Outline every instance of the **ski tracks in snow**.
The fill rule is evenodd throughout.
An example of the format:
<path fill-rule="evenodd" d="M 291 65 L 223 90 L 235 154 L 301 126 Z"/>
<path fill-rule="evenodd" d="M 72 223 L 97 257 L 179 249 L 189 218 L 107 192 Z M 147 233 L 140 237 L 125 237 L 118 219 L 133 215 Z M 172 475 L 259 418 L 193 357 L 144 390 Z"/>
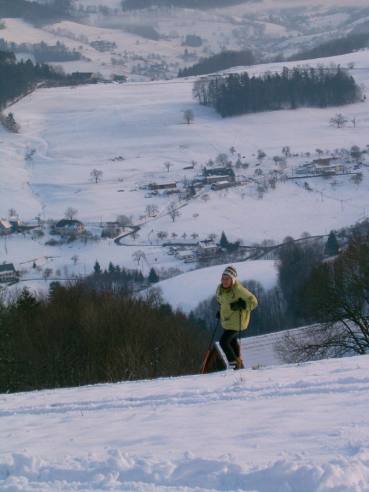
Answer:
<path fill-rule="evenodd" d="M 368 395 L 369 391 L 369 377 L 357 377 L 349 376 L 323 381 L 317 381 L 313 383 L 303 379 L 290 382 L 267 381 L 256 384 L 254 377 L 249 381 L 250 371 L 235 373 L 228 371 L 224 374 L 224 388 L 210 389 L 204 389 L 200 391 L 198 387 L 184 391 L 179 390 L 173 394 L 163 394 L 144 396 L 118 396 L 108 399 L 84 400 L 67 403 L 56 402 L 52 403 L 33 404 L 28 406 L 17 406 L 16 415 L 23 415 L 66 414 L 72 412 L 97 412 L 101 411 L 151 408 L 185 405 L 207 405 L 213 402 L 240 401 L 245 401 L 306 396 L 312 396 L 347 393 Z M 0 417 L 10 416 L 16 413 L 11 409 L 2 409 L 0 404 Z M 317 375 L 318 379 L 322 375 Z M 123 392 L 125 390 L 123 382 Z"/>
<path fill-rule="evenodd" d="M 0 396 L 0 492 L 74 492 L 78 491 L 173 492 L 225 491 L 230 492 L 369 492 L 369 419 L 366 412 L 369 407 L 369 356 L 346 359 L 234 372 L 229 371 L 217 374 L 94 386 Z"/>

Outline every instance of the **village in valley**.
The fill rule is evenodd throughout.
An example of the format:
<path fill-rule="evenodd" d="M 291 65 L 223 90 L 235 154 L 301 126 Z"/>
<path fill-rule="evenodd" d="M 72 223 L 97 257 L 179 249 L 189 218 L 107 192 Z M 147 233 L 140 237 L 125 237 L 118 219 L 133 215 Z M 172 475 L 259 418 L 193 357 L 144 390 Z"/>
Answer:
<path fill-rule="evenodd" d="M 232 241 L 228 240 L 226 226 L 221 233 L 176 232 L 173 227 L 180 224 L 182 209 L 192 203 L 200 202 L 205 205 L 215 196 L 226 198 L 233 190 L 241 203 L 246 195 L 258 201 L 282 184 L 290 182 L 306 191 L 323 197 L 323 192 L 314 184 L 325 182 L 333 189 L 338 186 L 337 179 L 345 179 L 353 189 L 360 184 L 369 165 L 368 146 L 362 149 L 357 146 L 332 151 L 317 149 L 310 153 L 294 153 L 289 146 L 282 147 L 280 155 L 268 156 L 262 149 L 248 158 L 233 147 L 202 164 L 194 161 L 182 167 L 182 173 L 172 171 L 173 165 L 170 161 L 163 163 L 164 173 L 159 173 L 160 178 L 154 181 L 147 178 L 147 182 L 134 188 L 142 195 L 143 213 L 136 217 L 120 214 L 114 220 L 84 221 L 78 219 L 78 210 L 67 206 L 63 217 L 42 219 L 40 215 L 29 221 L 24 221 L 15 209 L 9 209 L 9 216 L 0 219 L 0 240 L 7 249 L 9 259 L 0 265 L 0 284 L 9 284 L 36 279 L 52 280 L 77 278 L 92 273 L 92 269 L 78 268 L 83 257 L 83 248 L 93 244 L 97 245 L 106 242 L 117 247 L 129 247 L 135 266 L 142 269 L 144 265 L 159 269 L 158 254 L 171 259 L 173 274 L 190 269 L 219 264 L 229 261 L 277 259 L 278 243 L 270 236 L 261 241 L 247 244 L 242 237 Z M 37 242 L 45 245 L 50 253 L 18 263 L 11 261 L 10 238 L 21 237 L 22 241 Z M 50 264 L 55 258 L 54 250 L 59 248 L 67 250 L 74 245 L 78 245 L 78 254 L 69 255 L 69 268 L 54 267 Z M 172 232 L 156 228 L 155 223 L 166 216 L 172 224 Z M 145 249 L 156 248 L 155 262 L 148 263 Z M 102 173 L 96 176 L 96 170 L 92 177 L 96 183 L 103 181 Z M 115 162 L 125 161 L 121 155 L 110 159 Z M 194 213 L 192 219 L 196 221 L 198 214 Z M 125 192 L 120 187 L 117 192 Z M 26 157 L 32 160 L 33 154 Z"/>

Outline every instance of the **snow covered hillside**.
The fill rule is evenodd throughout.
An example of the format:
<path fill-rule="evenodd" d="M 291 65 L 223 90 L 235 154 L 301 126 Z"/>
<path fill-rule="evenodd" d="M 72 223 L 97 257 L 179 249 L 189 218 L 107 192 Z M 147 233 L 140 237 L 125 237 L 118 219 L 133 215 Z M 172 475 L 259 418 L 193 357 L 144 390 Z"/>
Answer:
<path fill-rule="evenodd" d="M 76 70 L 98 72 L 109 78 L 112 74 L 125 74 L 132 80 L 147 80 L 175 76 L 180 68 L 191 65 L 201 58 L 225 50 L 252 49 L 258 56 L 270 59 L 282 53 L 288 55 L 351 32 L 368 31 L 369 8 L 366 0 L 297 0 L 293 2 L 286 0 L 273 1 L 269 0 L 247 1 L 231 7 L 212 9 L 159 8 L 122 12 L 120 0 L 77 0 L 73 19 L 42 26 L 34 27 L 19 19 L 3 19 L 5 27 L 0 33 L 0 38 L 17 43 L 36 43 L 43 41 L 48 44 L 62 43 L 70 49 L 76 49 L 84 58 L 74 61 L 54 62 L 69 72 Z M 197 37 L 198 43 L 193 44 L 187 42 L 187 35 Z"/>
<path fill-rule="evenodd" d="M 181 492 L 219 491 L 260 492 L 367 492 L 369 488 L 369 420 L 367 411 L 369 404 L 369 355 L 293 366 L 287 366 L 177 378 L 0 396 L 0 490 L 6 492 L 63 492 L 112 490 L 130 492 L 176 491 Z"/>
<path fill-rule="evenodd" d="M 184 259 L 169 255 L 162 242 L 194 243 L 225 231 L 230 241 L 240 239 L 247 245 L 269 239 L 279 242 L 288 235 L 297 238 L 304 232 L 323 235 L 368 216 L 368 100 L 341 108 L 315 109 L 308 108 L 262 113 L 222 119 L 211 109 L 197 105 L 192 97 L 193 79 L 155 82 L 38 90 L 10 108 L 21 126 L 21 134 L 12 136 L 1 129 L 1 182 L 0 217 L 6 217 L 10 208 L 15 208 L 22 220 L 29 221 L 39 214 L 42 220 L 63 218 L 67 206 L 75 208 L 80 218 L 94 235 L 103 221 L 114 221 L 120 213 L 132 218 L 133 223 L 141 227 L 137 240 L 126 238 L 121 247 L 111 240 L 55 246 L 45 245 L 47 239 L 12 236 L 0 242 L 1 260 L 22 263 L 41 257 L 40 266 L 60 270 L 61 257 L 70 273 L 89 273 L 96 258 L 106 267 L 110 260 L 129 267 L 136 266 L 131 254 L 139 249 L 144 250 L 146 259 L 140 267 L 146 272 L 152 267 L 179 267 L 183 272 L 194 267 Z M 149 183 L 176 185 L 177 193 L 183 191 L 186 183 L 200 175 L 202 167 L 224 152 L 234 164 L 239 157 L 242 166 L 235 169 L 239 186 L 215 192 L 209 185 L 190 200 L 177 201 L 179 195 L 147 190 Z M 353 182 L 351 174 L 315 178 L 279 180 L 276 187 L 260 194 L 259 187 L 279 168 L 273 157 L 281 156 L 282 148 L 288 145 L 291 153 L 286 162 L 285 177 L 294 177 L 299 167 L 316 159 L 333 157 L 350 173 L 359 172 L 349 150 L 355 145 L 363 151 L 360 165 L 361 182 Z M 369 50 L 319 61 L 327 63 L 331 61 L 346 66 L 354 64 L 350 71 L 360 85 L 367 85 L 369 80 Z M 349 123 L 341 129 L 330 126 L 329 121 L 338 111 L 343 112 Z M 251 67 L 250 73 L 281 70 L 283 63 Z M 193 110 L 195 120 L 190 125 L 183 122 L 183 110 Z M 169 203 L 177 204 L 179 215 L 173 220 L 167 212 Z M 93 168 L 103 172 L 101 182 L 94 183 L 91 178 Z M 260 149 L 266 156 L 261 163 L 257 155 Z M 148 215 L 147 206 L 155 207 L 155 214 Z"/>

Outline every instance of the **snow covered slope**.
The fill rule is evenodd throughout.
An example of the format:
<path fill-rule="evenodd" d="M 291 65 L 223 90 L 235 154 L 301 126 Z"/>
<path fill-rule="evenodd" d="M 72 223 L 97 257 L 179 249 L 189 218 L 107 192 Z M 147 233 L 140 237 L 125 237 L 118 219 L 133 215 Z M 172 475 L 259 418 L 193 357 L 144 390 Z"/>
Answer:
<path fill-rule="evenodd" d="M 53 24 L 33 27 L 18 19 L 5 19 L 5 28 L 0 31 L 0 38 L 17 43 L 34 43 L 42 40 L 49 44 L 54 44 L 58 41 L 80 52 L 85 58 L 77 61 L 56 63 L 69 72 L 77 70 L 99 72 L 108 77 L 113 73 L 129 75 L 131 80 L 176 77 L 179 69 L 197 62 L 201 58 L 225 50 L 251 49 L 260 57 L 271 59 L 280 54 L 288 55 L 313 46 L 330 39 L 334 39 L 356 30 L 368 30 L 369 8 L 367 0 L 295 0 L 267 0 L 247 1 L 231 7 L 214 9 L 159 8 L 122 12 L 120 0 L 77 0 L 74 21 L 64 21 Z M 201 38 L 199 47 L 186 44 L 186 35 L 194 35 Z M 95 41 L 107 42 L 101 51 Z"/>
<path fill-rule="evenodd" d="M 195 270 L 160 282 L 154 285 L 161 289 L 164 300 L 170 304 L 175 309 L 180 309 L 185 312 L 189 312 L 197 307 L 199 303 L 214 295 L 216 287 L 220 280 L 225 265 L 219 265 Z M 241 281 L 254 280 L 260 283 L 267 290 L 275 286 L 277 279 L 277 269 L 274 261 L 270 260 L 260 260 L 235 263 L 234 265 L 238 272 L 238 276 Z"/>
<path fill-rule="evenodd" d="M 283 146 L 290 146 L 292 153 L 314 153 L 317 147 L 331 151 L 344 147 L 349 150 L 353 144 L 364 148 L 368 143 L 368 101 L 336 109 L 303 108 L 296 110 L 269 112 L 222 119 L 211 109 L 196 105 L 192 97 L 193 79 L 118 85 L 39 90 L 12 108 L 22 128 L 22 134 L 16 142 L 37 151 L 32 161 L 26 165 L 28 180 L 19 175 L 25 189 L 29 185 L 40 203 L 44 218 L 61 216 L 67 206 L 77 207 L 81 220 L 114 219 L 118 213 L 133 215 L 136 222 L 148 203 L 154 203 L 164 212 L 169 200 L 160 197 L 148 199 L 139 187 L 154 181 L 158 182 L 191 179 L 207 161 L 234 146 L 251 166 L 245 176 L 253 176 L 257 150 L 263 149 L 272 163 L 272 156 L 280 154 Z M 167 215 L 161 215 L 146 225 L 147 235 L 152 227 L 172 233 L 219 233 L 226 228 L 234 239 L 240 238 L 250 242 L 270 238 L 281 241 L 286 235 L 298 236 L 305 231 L 318 234 L 352 223 L 366 215 L 367 198 L 366 169 L 362 169 L 365 181 L 358 187 L 353 187 L 347 177 L 337 178 L 335 188 L 324 179 L 312 182 L 313 193 L 302 189 L 292 182 L 282 184 L 259 200 L 253 187 L 239 187 L 232 190 L 209 194 L 209 201 L 194 200 L 182 209 L 181 219 L 173 223 Z M 358 64 L 351 72 L 360 84 L 369 82 L 369 51 L 334 58 L 332 61 L 346 65 L 351 62 Z M 17 208 L 24 218 L 34 217 L 35 211 L 18 204 L 19 194 L 14 195 L 10 186 L 0 204 L 0 215 L 7 213 L 8 203 Z M 339 110 L 350 120 L 356 117 L 357 125 L 338 130 L 329 125 L 329 119 Z M 98 186 L 91 182 L 90 173 L 93 168 L 102 169 L 104 180 Z M 251 72 L 279 71 L 283 64 L 271 64 L 251 68 Z M 182 110 L 191 109 L 195 115 L 195 124 L 183 125 Z M 194 171 L 182 170 L 195 159 L 199 167 Z M 288 161 L 291 167 L 306 161 L 306 156 Z M 248 210 L 247 223 L 240 227 L 243 210 Z M 163 166 L 167 160 L 173 165 L 168 173 Z M 216 221 L 208 220 L 210 212 L 217 217 Z M 120 155 L 125 159 L 119 162 L 111 160 Z M 8 139 L 3 137 L 6 149 Z"/>
<path fill-rule="evenodd" d="M 112 261 L 126 267 L 134 267 L 133 253 L 143 247 L 146 255 L 145 274 L 151 268 L 179 266 L 184 272 L 192 266 L 166 254 L 156 234 L 165 231 L 168 240 L 195 242 L 214 234 L 219 238 L 223 230 L 231 241 L 241 239 L 247 245 L 269 239 L 280 242 L 287 236 L 300 237 L 302 233 L 327 234 L 330 230 L 349 225 L 368 216 L 369 208 L 368 194 L 369 164 L 368 146 L 369 100 L 340 108 L 319 109 L 315 108 L 269 112 L 222 119 L 211 109 L 197 105 L 192 97 L 193 79 L 38 90 L 10 108 L 21 126 L 20 135 L 11 135 L 0 129 L 0 170 L 1 174 L 0 217 L 6 217 L 11 207 L 16 209 L 21 219 L 27 221 L 39 214 L 43 220 L 62 218 L 67 207 L 78 209 L 77 218 L 93 226 L 104 220 L 111 221 L 121 214 L 131 216 L 134 223 L 142 226 L 138 241 L 127 240 L 125 246 L 117 246 L 110 240 L 85 245 L 81 243 L 65 246 L 45 246 L 46 238 L 31 242 L 29 238 L 11 237 L 6 242 L 0 238 L 0 261 L 24 263 L 41 256 L 61 258 L 43 266 L 61 271 L 66 264 L 70 273 L 84 274 L 90 272 L 97 258 L 105 268 Z M 287 172 L 292 174 L 295 167 L 318 157 L 318 147 L 326 157 L 342 147 L 348 151 L 354 144 L 365 150 L 361 167 L 363 181 L 354 185 L 350 175 L 306 180 L 309 186 L 305 187 L 302 180 L 279 181 L 275 189 L 270 188 L 260 199 L 255 183 L 249 181 L 258 169 L 257 152 L 261 148 L 267 155 L 260 167 L 266 176 L 276 168 L 273 157 L 280 155 L 283 146 L 289 146 L 293 155 L 287 161 Z M 249 168 L 236 170 L 242 185 L 227 190 L 215 191 L 208 189 L 186 202 L 177 202 L 174 196 L 153 195 L 141 187 L 150 183 L 178 182 L 178 189 L 201 172 L 201 166 L 224 151 L 234 162 L 237 156 L 229 153 L 232 146 Z M 360 52 L 319 61 L 355 65 L 350 71 L 360 85 L 369 86 L 369 49 Z M 343 112 L 349 121 L 356 120 L 356 128 L 350 123 L 340 130 L 329 125 L 329 120 L 338 111 Z M 250 73 L 280 70 L 284 64 L 273 63 L 249 68 Z M 168 215 L 166 207 L 172 202 L 178 203 L 180 215 L 174 222 Z M 183 111 L 188 109 L 194 111 L 195 121 L 189 125 L 183 123 Z M 95 167 L 103 172 L 103 180 L 97 184 L 92 182 L 90 174 Z M 158 207 L 157 217 L 148 217 L 146 211 L 148 204 Z M 198 162 L 194 169 L 185 169 L 193 161 Z M 31 159 L 24 158 L 31 149 L 34 153 Z M 76 254 L 80 260 L 75 265 L 71 259 Z M 168 172 L 164 166 L 165 161 L 171 164 Z"/>
<path fill-rule="evenodd" d="M 202 491 L 253 492 L 367 492 L 369 488 L 369 355 L 294 366 L 271 367 L 255 371 L 247 370 L 209 375 L 86 387 L 0 396 L 0 491 L 5 492 L 87 492 L 109 490 L 132 492 L 198 492 Z"/>

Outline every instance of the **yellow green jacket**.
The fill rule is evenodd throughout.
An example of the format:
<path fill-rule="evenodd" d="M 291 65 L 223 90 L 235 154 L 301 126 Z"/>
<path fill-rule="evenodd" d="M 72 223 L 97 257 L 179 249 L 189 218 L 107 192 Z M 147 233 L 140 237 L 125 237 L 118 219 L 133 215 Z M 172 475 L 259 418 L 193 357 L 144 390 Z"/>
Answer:
<path fill-rule="evenodd" d="M 220 306 L 220 318 L 223 329 L 237 331 L 242 330 L 246 330 L 249 324 L 251 311 L 256 307 L 258 303 L 256 297 L 237 280 L 232 287 L 228 289 L 224 289 L 221 283 L 218 287 L 216 293 L 216 299 Z M 238 300 L 239 299 L 243 299 L 246 303 L 247 307 L 241 311 L 232 311 L 230 304 Z"/>

